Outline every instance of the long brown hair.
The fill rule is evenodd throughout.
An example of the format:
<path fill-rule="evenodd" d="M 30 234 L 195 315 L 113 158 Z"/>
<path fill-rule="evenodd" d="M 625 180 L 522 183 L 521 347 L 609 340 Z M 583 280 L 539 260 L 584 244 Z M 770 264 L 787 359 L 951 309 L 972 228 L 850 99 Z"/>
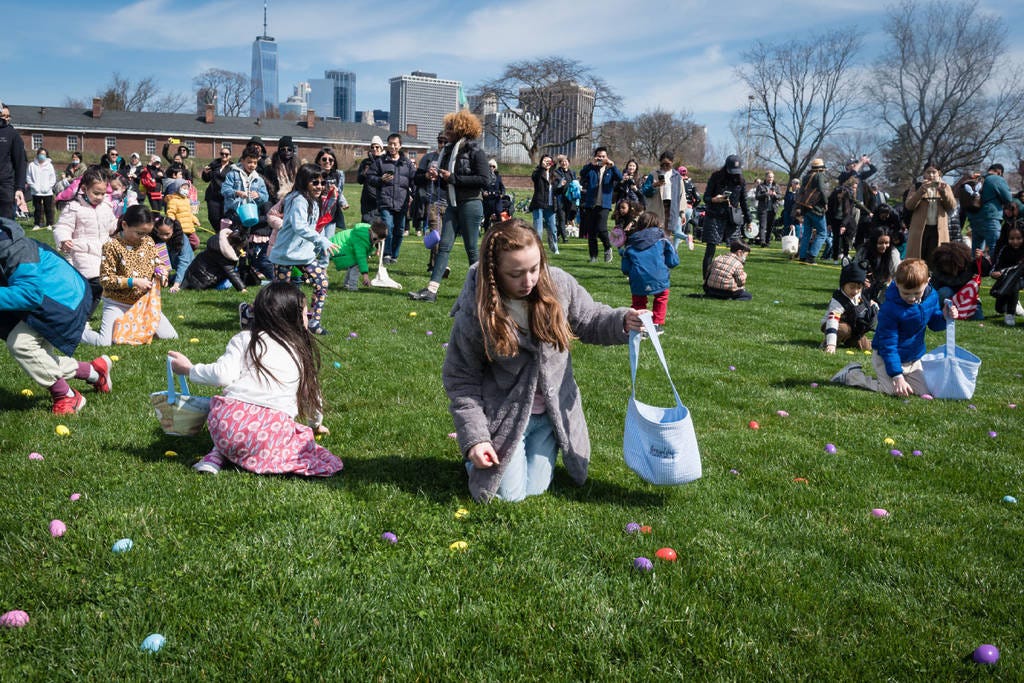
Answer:
<path fill-rule="evenodd" d="M 252 332 L 247 351 L 250 361 L 257 372 L 274 381 L 278 381 L 262 362 L 262 356 L 266 349 L 265 335 L 285 348 L 299 369 L 299 385 L 296 397 L 300 416 L 308 420 L 322 414 L 323 401 L 318 376 L 320 365 L 319 349 L 313 344 L 311 334 L 307 329 L 304 315 L 305 297 L 298 288 L 286 282 L 274 282 L 261 288 L 254 301 L 252 309 L 253 317 L 251 328 Z"/>
<path fill-rule="evenodd" d="M 518 334 L 515 322 L 505 305 L 497 277 L 498 262 L 503 253 L 536 246 L 540 255 L 540 269 L 537 283 L 526 299 L 528 304 L 530 332 L 536 341 L 553 344 L 559 351 L 565 352 L 574 336 L 566 318 L 548 269 L 545 251 L 535 230 L 522 219 L 512 219 L 494 225 L 486 234 L 481 245 L 476 287 L 476 307 L 488 359 L 493 359 L 493 354 L 506 357 L 516 356 L 519 351 Z"/>

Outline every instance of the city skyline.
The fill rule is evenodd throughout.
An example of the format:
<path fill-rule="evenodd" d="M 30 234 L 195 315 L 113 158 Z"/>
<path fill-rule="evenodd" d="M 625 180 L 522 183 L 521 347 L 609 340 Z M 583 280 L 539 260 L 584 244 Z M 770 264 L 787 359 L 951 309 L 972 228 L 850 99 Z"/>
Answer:
<path fill-rule="evenodd" d="M 480 2 L 425 0 L 377 6 L 346 0 L 273 0 L 268 9 L 269 30 L 278 48 L 279 103 L 295 83 L 305 82 L 331 69 L 358 75 L 357 110 L 389 108 L 389 79 L 419 70 L 462 82 L 468 95 L 483 80 L 497 76 L 509 62 L 555 54 L 578 60 L 595 71 L 621 96 L 626 117 L 658 108 L 691 113 L 695 121 L 706 126 L 712 149 L 719 154 L 735 146 L 728 120 L 747 105 L 748 92 L 734 75 L 745 51 L 757 40 L 778 44 L 841 25 L 864 32 L 864 46 L 857 68 L 866 70 L 887 39 L 882 31 L 886 6 L 845 0 L 824 6 L 811 0 L 792 0 L 782 12 L 751 0 L 736 0 L 727 22 L 716 20 L 709 3 L 683 0 L 661 9 L 656 23 L 640 12 L 623 12 L 620 2 L 593 0 L 582 14 L 572 7 L 531 0 Z M 4 76 L 0 81 L 0 99 L 17 104 L 60 107 L 69 98 L 87 102 L 109 82 L 114 72 L 135 80 L 152 75 L 165 91 L 180 92 L 194 102 L 192 79 L 209 67 L 249 74 L 253 39 L 262 29 L 262 5 L 241 0 L 140 0 L 128 3 L 97 0 L 87 5 L 61 8 L 62 23 L 78 27 L 72 39 L 52 40 L 41 50 L 38 36 L 29 31 L 13 32 L 0 46 Z M 19 26 L 45 26 L 52 22 L 52 11 L 40 5 L 21 3 L 9 6 L 8 20 Z M 1024 5 L 981 0 L 975 11 L 997 15 L 1007 27 L 1024 20 Z M 1024 46 L 1010 41 L 1008 58 L 1024 64 Z M 131 61 L 110 58 L 131 49 Z M 662 35 L 660 26 L 678 27 L 670 34 Z"/>

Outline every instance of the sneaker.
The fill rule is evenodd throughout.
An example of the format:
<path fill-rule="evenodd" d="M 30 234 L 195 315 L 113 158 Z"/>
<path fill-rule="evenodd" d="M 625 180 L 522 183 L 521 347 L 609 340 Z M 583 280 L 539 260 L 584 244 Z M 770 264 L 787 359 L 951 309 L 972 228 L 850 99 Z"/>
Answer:
<path fill-rule="evenodd" d="M 1015 314 L 1018 316 L 1024 316 L 1024 307 L 1019 301 L 1016 305 Z"/>
<path fill-rule="evenodd" d="M 451 271 L 451 267 L 446 267 L 446 268 L 442 276 L 442 279 L 448 279 L 450 275 Z"/>
<path fill-rule="evenodd" d="M 604 258 L 604 262 L 607 263 L 611 262 L 613 258 L 613 254 L 611 249 L 606 249 L 605 251 Z"/>
<path fill-rule="evenodd" d="M 816 262 L 816 258 L 814 257 L 808 256 L 810 257 L 807 257 L 805 262 L 812 265 L 817 263 Z"/>
<path fill-rule="evenodd" d="M 253 319 L 253 315 L 251 305 L 246 302 L 241 302 L 238 307 L 239 321 L 240 329 L 245 330 L 250 329 Z"/>
<path fill-rule="evenodd" d="M 389 256 L 385 256 L 382 261 L 384 265 L 391 265 L 397 263 L 397 260 Z"/>
<path fill-rule="evenodd" d="M 655 324 L 654 326 L 656 331 L 659 336 L 663 334 L 664 334 L 664 325 L 662 324 Z"/>
<path fill-rule="evenodd" d="M 324 336 L 328 335 L 328 331 L 318 322 L 311 322 L 307 324 L 307 328 L 309 332 L 315 335 Z"/>
<path fill-rule="evenodd" d="M 192 469 L 199 473 L 211 474 L 214 475 L 218 474 L 222 467 L 207 455 L 192 466 Z"/>
<path fill-rule="evenodd" d="M 595 257 L 590 257 L 589 262 L 590 263 L 595 263 L 597 262 L 597 258 Z"/>
<path fill-rule="evenodd" d="M 1004 324 L 1009 327 L 1015 327 L 1015 314 L 1004 314 Z"/>
<path fill-rule="evenodd" d="M 101 393 L 110 393 L 112 386 L 111 370 L 112 362 L 109 356 L 103 355 L 93 360 L 90 364 L 95 369 L 99 376 L 96 382 L 93 383 L 95 390 Z"/>
<path fill-rule="evenodd" d="M 86 399 L 81 393 L 76 390 L 72 389 L 74 395 L 54 399 L 52 409 L 52 413 L 58 415 L 64 415 L 75 414 L 81 411 L 84 407 L 86 403 Z"/>
<path fill-rule="evenodd" d="M 552 252 L 553 255 L 557 255 L 560 253 L 557 245 L 556 243 L 553 247 Z"/>
<path fill-rule="evenodd" d="M 850 363 L 839 371 L 831 378 L 830 382 L 836 384 L 846 384 L 846 380 L 850 372 L 855 369 L 860 370 L 863 366 L 858 363 Z"/>
<path fill-rule="evenodd" d="M 32 229 L 32 231 L 39 231 L 44 229 L 43 226 L 37 225 L 35 225 Z"/>
<path fill-rule="evenodd" d="M 417 292 L 409 292 L 409 298 L 416 301 L 430 302 L 431 303 L 436 302 L 437 296 L 436 292 L 431 292 L 427 287 Z"/>

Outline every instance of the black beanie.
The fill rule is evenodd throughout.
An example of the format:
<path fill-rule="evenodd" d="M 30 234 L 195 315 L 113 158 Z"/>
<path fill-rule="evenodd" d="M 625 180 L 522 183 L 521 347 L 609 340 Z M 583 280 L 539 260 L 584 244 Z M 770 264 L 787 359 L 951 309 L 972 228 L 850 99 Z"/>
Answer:
<path fill-rule="evenodd" d="M 840 287 L 847 283 L 854 282 L 863 285 L 867 278 L 867 274 L 865 268 L 857 262 L 853 261 L 842 268 L 840 279 Z"/>

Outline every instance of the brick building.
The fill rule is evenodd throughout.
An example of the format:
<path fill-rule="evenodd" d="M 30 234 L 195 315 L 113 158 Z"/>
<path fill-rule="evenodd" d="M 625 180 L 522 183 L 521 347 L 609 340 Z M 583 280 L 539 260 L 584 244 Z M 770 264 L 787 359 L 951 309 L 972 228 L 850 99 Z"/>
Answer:
<path fill-rule="evenodd" d="M 123 158 L 137 151 L 146 163 L 150 154 L 161 154 L 164 144 L 171 138 L 188 147 L 192 156 L 198 160 L 208 160 L 219 154 L 221 146 L 229 147 L 235 160 L 251 137 L 259 136 L 270 153 L 274 152 L 280 137 L 291 136 L 301 159 L 311 162 L 322 147 L 328 146 L 335 149 L 341 169 L 350 168 L 365 155 L 371 137 L 382 134 L 380 128 L 365 124 L 318 119 L 312 110 L 301 120 L 267 119 L 248 117 L 215 117 L 213 104 L 206 106 L 205 114 L 104 111 L 98 99 L 94 99 L 92 110 L 16 105 L 8 105 L 12 115 L 11 123 L 21 134 L 31 159 L 33 150 L 44 146 L 56 159 L 65 160 L 73 150 L 83 153 L 85 163 L 96 163 L 109 146 L 117 147 Z M 411 130 L 402 134 L 404 150 L 412 159 L 434 147 L 417 139 L 415 127 L 410 126 Z"/>

